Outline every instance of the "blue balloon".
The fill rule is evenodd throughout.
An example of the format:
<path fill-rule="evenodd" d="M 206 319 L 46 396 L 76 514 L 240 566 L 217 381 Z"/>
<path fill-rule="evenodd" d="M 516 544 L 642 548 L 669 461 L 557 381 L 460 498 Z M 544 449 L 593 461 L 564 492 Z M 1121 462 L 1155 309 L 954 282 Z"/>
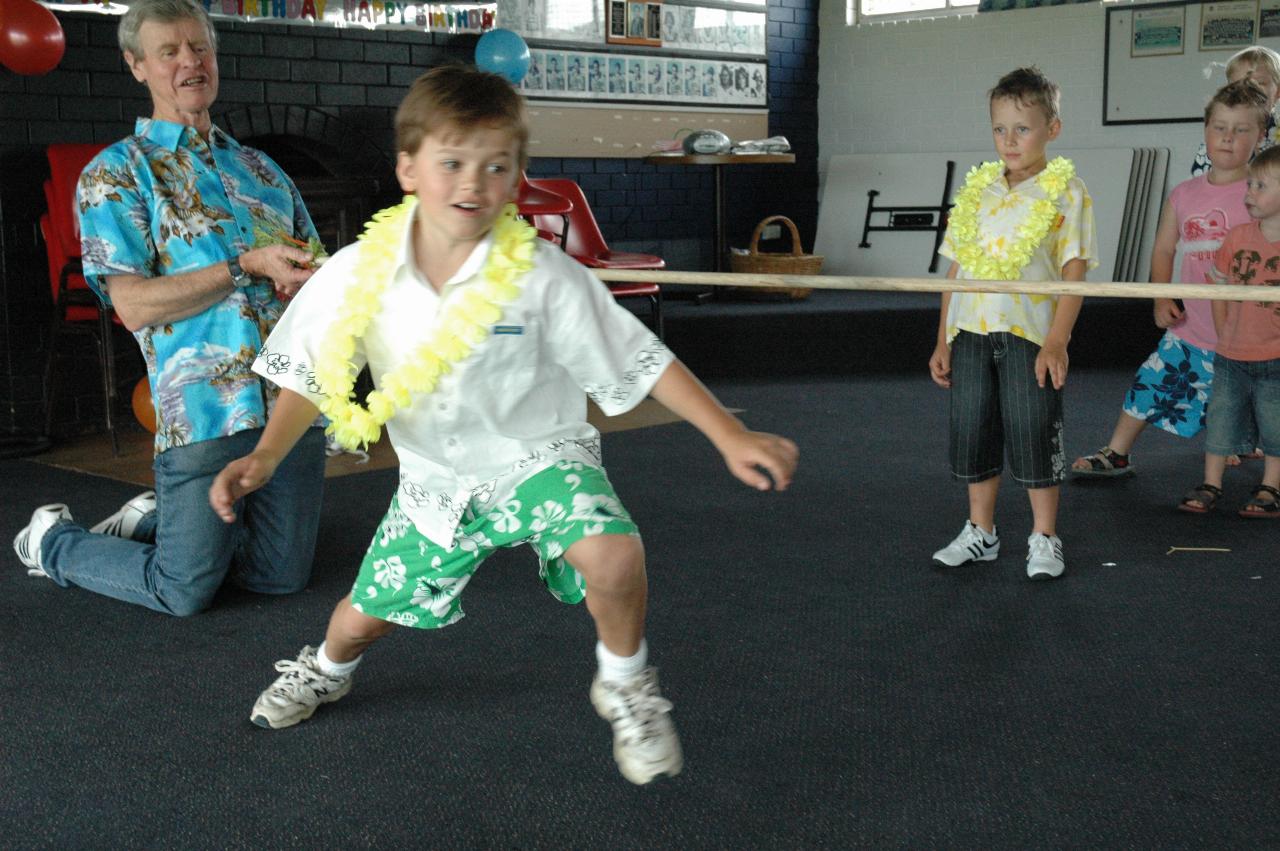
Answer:
<path fill-rule="evenodd" d="M 516 85 L 520 83 L 529 69 L 531 58 L 528 46 L 521 36 L 512 31 L 504 29 L 493 29 L 483 34 L 476 43 L 475 56 L 477 68 L 500 75 Z"/>

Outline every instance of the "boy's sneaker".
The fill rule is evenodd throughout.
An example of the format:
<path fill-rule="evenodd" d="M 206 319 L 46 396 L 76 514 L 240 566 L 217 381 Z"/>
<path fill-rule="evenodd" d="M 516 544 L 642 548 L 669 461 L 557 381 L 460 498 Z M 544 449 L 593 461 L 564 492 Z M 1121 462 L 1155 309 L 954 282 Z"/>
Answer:
<path fill-rule="evenodd" d="M 19 559 L 27 569 L 28 575 L 34 577 L 48 577 L 42 567 L 41 544 L 46 533 L 58 522 L 72 520 L 72 516 L 67 506 L 59 503 L 42 506 L 35 510 L 28 525 L 19 532 L 14 540 L 14 549 Z"/>
<path fill-rule="evenodd" d="M 316 665 L 317 649 L 305 645 L 296 660 L 278 660 L 273 667 L 283 673 L 258 698 L 251 713 L 251 721 L 258 726 L 276 729 L 287 727 L 310 718 L 320 704 L 338 700 L 351 689 L 352 675 L 336 677 L 323 674 Z"/>
<path fill-rule="evenodd" d="M 598 714 L 612 724 L 614 738 L 614 757 L 624 777 L 635 784 L 644 785 L 660 775 L 675 776 L 683 769 L 683 759 L 679 739 L 670 715 L 674 705 L 659 692 L 656 667 L 648 667 L 635 677 L 622 683 L 605 682 L 597 675 L 591 687 L 590 698 Z"/>
<path fill-rule="evenodd" d="M 130 540 L 139 521 L 148 514 L 156 510 L 156 497 L 154 491 L 146 491 L 136 496 L 124 504 L 117 512 L 90 528 L 90 532 L 98 534 L 106 534 Z"/>
<path fill-rule="evenodd" d="M 1030 579 L 1041 580 L 1057 578 L 1065 571 L 1062 542 L 1057 536 L 1050 536 L 1034 532 L 1028 539 L 1027 574 Z"/>
<path fill-rule="evenodd" d="M 971 562 L 993 561 L 998 557 L 1000 545 L 997 530 L 993 528 L 991 536 L 987 537 L 984 532 L 971 521 L 967 521 L 960 534 L 950 544 L 934 553 L 932 559 L 935 565 L 946 567 L 955 567 Z"/>

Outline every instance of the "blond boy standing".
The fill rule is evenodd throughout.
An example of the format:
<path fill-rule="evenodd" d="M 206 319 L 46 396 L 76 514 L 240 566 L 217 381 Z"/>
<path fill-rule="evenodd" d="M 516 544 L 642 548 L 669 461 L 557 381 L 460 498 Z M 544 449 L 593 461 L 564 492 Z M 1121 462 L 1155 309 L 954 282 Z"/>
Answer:
<path fill-rule="evenodd" d="M 1063 548 L 1056 531 L 1060 483 L 1064 476 L 1061 391 L 1068 372 L 1067 345 L 1083 299 L 1037 294 L 956 293 L 943 293 L 937 344 L 928 364 L 935 384 L 950 389 L 950 458 L 953 477 L 968 484 L 969 518 L 958 537 L 933 555 L 934 564 L 949 567 L 997 558 L 1000 546 L 995 523 L 996 501 L 1007 449 L 1013 478 L 1027 489 L 1035 524 L 1028 541 L 1026 573 L 1032 579 L 1057 578 L 1064 570 Z M 1097 265 L 1094 221 L 1088 192 L 1066 159 L 1047 162 L 1047 145 L 1060 134 L 1059 89 L 1033 66 L 1007 73 L 988 94 L 994 144 L 1000 160 L 975 168 L 956 197 L 941 254 L 953 260 L 947 277 L 971 280 L 1082 281 L 1088 268 Z"/>

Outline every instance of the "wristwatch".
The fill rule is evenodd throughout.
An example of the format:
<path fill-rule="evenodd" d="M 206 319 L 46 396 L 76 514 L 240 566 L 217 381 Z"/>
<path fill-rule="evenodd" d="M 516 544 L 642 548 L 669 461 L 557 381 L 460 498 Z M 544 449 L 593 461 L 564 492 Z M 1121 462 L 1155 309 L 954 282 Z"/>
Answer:
<path fill-rule="evenodd" d="M 243 288 L 249 286 L 253 283 L 253 279 L 241 266 L 239 261 L 241 254 L 231 258 L 227 262 L 233 285 L 237 288 Z"/>

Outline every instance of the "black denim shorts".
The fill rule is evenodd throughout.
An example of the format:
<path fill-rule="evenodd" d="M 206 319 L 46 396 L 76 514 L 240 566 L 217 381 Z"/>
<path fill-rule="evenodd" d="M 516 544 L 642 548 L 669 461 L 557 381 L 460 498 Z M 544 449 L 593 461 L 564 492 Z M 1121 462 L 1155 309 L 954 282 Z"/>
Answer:
<path fill-rule="evenodd" d="M 951 342 L 950 461 L 953 477 L 971 484 L 1002 475 L 1006 450 L 1013 479 L 1028 489 L 1055 486 L 1065 479 L 1065 460 L 1062 437 L 1062 395 L 1046 376 L 1046 387 L 1038 387 L 1034 365 L 1041 346 L 1008 332 L 981 334 L 962 331 Z"/>

